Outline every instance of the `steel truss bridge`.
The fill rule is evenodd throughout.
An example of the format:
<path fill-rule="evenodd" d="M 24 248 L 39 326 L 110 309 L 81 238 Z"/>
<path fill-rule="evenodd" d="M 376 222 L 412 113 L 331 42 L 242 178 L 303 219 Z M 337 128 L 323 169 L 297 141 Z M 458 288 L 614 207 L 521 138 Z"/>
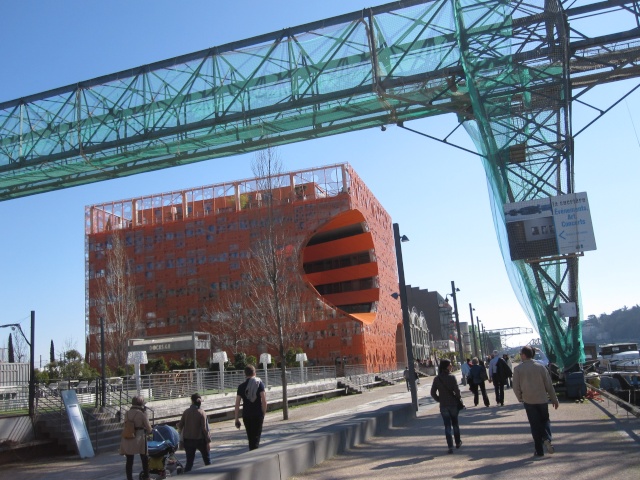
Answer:
<path fill-rule="evenodd" d="M 574 158 L 571 108 L 574 102 L 586 102 L 584 95 L 600 84 L 636 78 L 628 92 L 620 92 L 620 101 L 638 87 L 640 47 L 639 1 L 485 0 L 406 0 L 351 13 L 189 54 L 0 104 L 0 201 L 289 143 L 390 124 L 404 127 L 410 120 L 453 113 L 475 143 L 489 182 L 496 228 L 512 283 L 532 323 L 536 325 L 550 359 L 569 367 L 583 359 L 579 315 L 565 320 L 557 314 L 557 303 L 578 301 L 578 255 L 567 255 L 530 261 L 511 261 L 507 248 L 502 204 L 574 193 Z M 602 31 L 606 24 L 614 30 Z"/>

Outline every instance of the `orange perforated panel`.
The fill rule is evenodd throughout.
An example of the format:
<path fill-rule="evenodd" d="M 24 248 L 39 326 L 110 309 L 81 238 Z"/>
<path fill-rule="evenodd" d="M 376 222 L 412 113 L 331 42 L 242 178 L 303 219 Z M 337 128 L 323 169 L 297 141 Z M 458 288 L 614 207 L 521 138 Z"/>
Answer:
<path fill-rule="evenodd" d="M 143 198 L 86 208 L 91 221 L 91 230 L 87 232 L 88 256 L 87 260 L 88 304 L 87 352 L 91 365 L 97 366 L 99 315 L 95 302 L 100 274 L 106 267 L 106 246 L 115 230 L 123 234 L 134 274 L 138 299 L 142 309 L 144 330 L 147 336 L 207 330 L 211 327 L 205 314 L 214 302 L 221 302 L 228 292 L 239 288 L 243 280 L 242 262 L 250 258 L 252 241 L 263 227 L 266 196 L 234 183 L 212 187 L 211 192 L 225 192 L 222 197 L 209 198 L 205 188 L 162 194 L 153 197 L 179 199 L 177 204 Z M 301 246 L 300 274 L 310 286 L 307 295 L 322 299 L 325 305 L 306 321 L 302 347 L 311 361 L 319 365 L 333 365 L 338 358 L 350 364 L 364 364 L 370 372 L 396 367 L 396 331 L 401 322 L 400 304 L 390 296 L 398 290 L 392 223 L 389 216 L 348 164 L 321 168 L 342 169 L 347 175 L 326 175 L 327 178 L 348 178 L 348 184 L 333 191 L 325 185 L 299 182 L 277 190 L 272 199 L 275 215 L 284 221 L 284 228 L 291 246 Z M 293 171 L 289 178 L 307 178 Z M 184 358 L 191 358 L 192 352 L 184 352 Z"/>
<path fill-rule="evenodd" d="M 329 221 L 317 231 L 323 232 L 322 231 L 334 230 L 338 228 L 366 221 L 363 215 L 360 211 L 356 210 L 350 210 L 337 216 Z"/>
<path fill-rule="evenodd" d="M 352 304 L 369 303 L 377 301 L 379 297 L 379 289 L 375 288 L 375 289 L 360 290 L 356 291 L 342 293 L 330 294 L 325 295 L 324 298 L 332 304 L 340 307 L 346 305 Z"/>
<path fill-rule="evenodd" d="M 377 275 L 378 270 L 377 263 L 374 262 L 358 265 L 315 273 L 306 274 L 306 278 L 308 282 L 315 286 L 333 283 L 342 282 L 364 278 L 373 277 Z"/>
<path fill-rule="evenodd" d="M 357 235 L 324 243 L 320 245 L 308 246 L 303 250 L 303 261 L 306 263 L 325 259 L 333 257 L 343 256 L 351 253 L 369 250 L 374 247 L 371 235 L 369 232 Z"/>

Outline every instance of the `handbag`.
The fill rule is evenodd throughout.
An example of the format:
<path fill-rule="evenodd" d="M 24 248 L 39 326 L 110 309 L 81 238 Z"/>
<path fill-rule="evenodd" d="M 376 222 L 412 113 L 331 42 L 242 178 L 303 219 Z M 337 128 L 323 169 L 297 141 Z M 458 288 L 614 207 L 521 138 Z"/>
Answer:
<path fill-rule="evenodd" d="M 463 402 L 462 401 L 461 397 L 457 397 L 457 408 L 458 412 L 466 408 Z M 451 389 L 445 385 L 443 381 L 439 377 L 440 382 L 444 387 L 444 388 L 448 390 L 451 395 L 455 397 L 455 395 Z"/>
<path fill-rule="evenodd" d="M 135 425 L 133 421 L 134 420 L 125 419 L 124 424 L 123 431 L 122 429 L 121 437 L 124 439 L 131 439 L 135 438 Z"/>

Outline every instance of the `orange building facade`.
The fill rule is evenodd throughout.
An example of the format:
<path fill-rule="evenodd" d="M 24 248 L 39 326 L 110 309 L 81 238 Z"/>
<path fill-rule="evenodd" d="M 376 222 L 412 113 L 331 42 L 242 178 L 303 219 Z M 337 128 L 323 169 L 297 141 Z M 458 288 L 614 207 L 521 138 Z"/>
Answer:
<path fill-rule="evenodd" d="M 123 239 L 141 311 L 141 337 L 209 331 L 207 311 L 227 293 L 242 287 L 246 261 L 251 261 L 252 244 L 264 227 L 267 204 L 281 221 L 293 251 L 299 252 L 299 273 L 309 292 L 323 308 L 315 309 L 313 318 L 304 318 L 304 334 L 300 346 L 314 365 L 332 365 L 345 362 L 350 365 L 364 365 L 369 372 L 395 367 L 404 359 L 401 306 L 391 295 L 399 291 L 391 217 L 347 163 L 277 175 L 276 189 L 261 190 L 262 179 L 251 179 L 89 206 L 85 208 L 86 236 L 86 336 L 88 361 L 97 366 L 100 353 L 100 314 L 97 299 L 99 282 L 105 275 L 107 250 L 115 233 Z M 262 352 L 245 351 L 257 357 Z"/>

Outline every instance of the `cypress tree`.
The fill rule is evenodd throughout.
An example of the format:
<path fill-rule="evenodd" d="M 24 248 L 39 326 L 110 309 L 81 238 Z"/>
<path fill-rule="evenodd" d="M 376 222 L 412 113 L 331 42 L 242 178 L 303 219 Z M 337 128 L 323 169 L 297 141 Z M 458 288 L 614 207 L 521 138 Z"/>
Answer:
<path fill-rule="evenodd" d="M 11 363 L 15 363 L 14 351 L 13 344 L 12 335 L 11 332 L 9 336 L 8 347 L 8 362 Z"/>
<path fill-rule="evenodd" d="M 55 355 L 54 344 L 53 340 L 51 340 L 50 349 L 50 363 L 54 363 L 55 361 Z"/>

